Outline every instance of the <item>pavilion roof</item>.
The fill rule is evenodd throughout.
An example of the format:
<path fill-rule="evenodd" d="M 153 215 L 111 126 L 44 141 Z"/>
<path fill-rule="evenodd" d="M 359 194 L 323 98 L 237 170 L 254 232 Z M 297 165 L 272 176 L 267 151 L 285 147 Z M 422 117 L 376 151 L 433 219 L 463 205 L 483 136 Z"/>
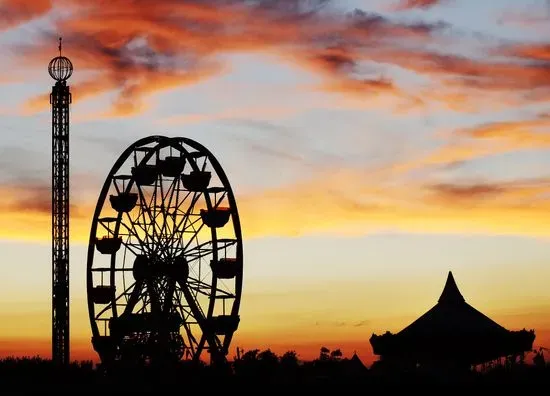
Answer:
<path fill-rule="evenodd" d="M 451 271 L 449 271 L 446 283 L 437 304 L 424 314 L 408 326 L 399 332 L 398 334 L 408 338 L 425 337 L 435 335 L 457 335 L 462 334 L 466 335 L 487 334 L 501 335 L 507 333 L 506 329 L 467 303 L 459 290 Z"/>
<path fill-rule="evenodd" d="M 415 359 L 434 360 L 451 360 L 474 363 L 486 361 L 511 354 L 519 353 L 530 350 L 535 337 L 534 330 L 509 331 L 467 303 L 460 292 L 451 271 L 449 272 L 442 292 L 437 304 L 416 320 L 395 335 L 389 332 L 381 335 L 373 334 L 370 340 L 375 354 L 386 356 L 401 356 Z"/>

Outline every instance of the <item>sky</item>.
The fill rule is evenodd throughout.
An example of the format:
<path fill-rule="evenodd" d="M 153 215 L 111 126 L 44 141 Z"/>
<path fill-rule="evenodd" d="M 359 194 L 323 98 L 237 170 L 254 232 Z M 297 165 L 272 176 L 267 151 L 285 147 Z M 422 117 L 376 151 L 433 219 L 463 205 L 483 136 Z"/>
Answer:
<path fill-rule="evenodd" d="M 320 347 L 341 348 L 346 357 L 356 351 L 365 362 L 372 362 L 371 334 L 400 330 L 435 304 L 451 270 L 466 301 L 508 329 L 536 329 L 535 346 L 550 346 L 550 98 L 550 2 L 539 0 L 307 0 L 157 0 L 106 0 L 87 2 L 72 0 L 0 0 L 0 134 L 0 355 L 50 355 L 51 276 L 50 207 L 51 137 L 49 94 L 53 81 L 46 72 L 49 60 L 57 55 L 57 37 L 63 36 L 63 53 L 73 61 L 71 123 L 71 342 L 73 359 L 95 359 L 86 304 L 86 253 L 92 216 L 103 181 L 119 155 L 133 142 L 148 135 L 182 136 L 197 140 L 215 155 L 227 174 L 235 194 L 243 230 L 245 263 L 240 325 L 231 347 L 296 351 L 303 360 L 318 356 Z"/>

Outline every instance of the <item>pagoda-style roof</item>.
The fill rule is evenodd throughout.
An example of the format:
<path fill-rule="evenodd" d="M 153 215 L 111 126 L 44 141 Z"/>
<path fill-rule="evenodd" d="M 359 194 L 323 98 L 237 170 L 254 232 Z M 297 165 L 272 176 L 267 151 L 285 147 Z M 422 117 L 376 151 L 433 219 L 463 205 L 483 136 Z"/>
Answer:
<path fill-rule="evenodd" d="M 380 336 L 373 334 L 370 340 L 374 353 L 386 357 L 397 357 L 419 361 L 460 361 L 461 363 L 476 364 L 504 356 L 516 354 L 531 350 L 535 336 L 534 331 L 509 331 L 467 303 L 459 290 L 451 272 L 449 272 L 445 286 L 437 304 L 408 326 L 396 334 L 386 333 Z"/>

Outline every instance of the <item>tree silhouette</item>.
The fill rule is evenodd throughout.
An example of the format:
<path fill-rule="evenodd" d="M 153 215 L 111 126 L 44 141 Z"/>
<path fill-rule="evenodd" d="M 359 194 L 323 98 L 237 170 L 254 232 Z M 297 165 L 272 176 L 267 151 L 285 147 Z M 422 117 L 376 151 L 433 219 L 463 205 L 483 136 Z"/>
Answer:
<path fill-rule="evenodd" d="M 285 368 L 293 368 L 298 366 L 298 360 L 297 353 L 293 350 L 285 352 L 282 356 L 281 355 L 280 362 L 281 366 Z"/>
<path fill-rule="evenodd" d="M 260 351 L 259 349 L 254 349 L 246 352 L 242 355 L 241 360 L 246 363 L 255 362 L 257 362 L 258 358 L 258 355 Z"/>
<path fill-rule="evenodd" d="M 336 349 L 331 352 L 330 353 L 330 360 L 336 361 L 340 361 L 343 355 L 340 349 Z"/>
<path fill-rule="evenodd" d="M 261 362 L 274 366 L 278 364 L 279 360 L 278 356 L 273 352 L 269 349 L 268 349 L 261 352 L 257 355 L 257 359 Z"/>
<path fill-rule="evenodd" d="M 271 349 L 240 351 L 233 364 L 234 369 L 227 372 L 202 363 L 198 365 L 190 361 L 164 367 L 146 366 L 120 366 L 104 369 L 89 362 L 72 363 L 67 367 L 55 366 L 51 360 L 34 357 L 0 359 L 0 394 L 16 394 L 8 390 L 17 389 L 17 394 L 24 394 L 45 389 L 55 389 L 61 393 L 67 390 L 84 389 L 92 393 L 99 393 L 108 388 L 117 391 L 161 394 L 180 385 L 184 377 L 191 387 L 206 384 L 223 384 L 229 393 L 241 391 L 246 388 L 258 390 L 268 389 L 272 392 L 280 391 L 288 393 L 288 389 L 297 390 L 299 386 L 305 386 L 306 393 L 317 390 L 324 390 L 330 383 L 339 386 L 340 393 L 347 393 L 347 387 L 366 389 L 370 386 L 401 384 L 411 386 L 437 384 L 473 385 L 474 390 L 483 385 L 522 385 L 529 386 L 547 385 L 550 378 L 550 366 L 546 362 L 543 355 L 544 348 L 534 352 L 536 361 L 532 364 L 509 364 L 513 360 L 494 362 L 484 370 L 467 372 L 437 371 L 431 372 L 421 368 L 403 370 L 400 366 L 384 365 L 377 368 L 373 365 L 367 370 L 355 355 L 350 359 L 342 357 L 338 348 L 332 351 L 322 347 L 320 354 L 325 360 L 299 361 L 295 351 L 287 351 L 279 358 Z"/>
<path fill-rule="evenodd" d="M 258 357 L 259 368 L 262 375 L 265 376 L 275 372 L 279 364 L 279 357 L 269 349 L 259 352 Z"/>
<path fill-rule="evenodd" d="M 319 360 L 324 361 L 325 361 L 329 360 L 329 356 L 330 350 L 327 348 L 323 346 L 320 350 Z"/>

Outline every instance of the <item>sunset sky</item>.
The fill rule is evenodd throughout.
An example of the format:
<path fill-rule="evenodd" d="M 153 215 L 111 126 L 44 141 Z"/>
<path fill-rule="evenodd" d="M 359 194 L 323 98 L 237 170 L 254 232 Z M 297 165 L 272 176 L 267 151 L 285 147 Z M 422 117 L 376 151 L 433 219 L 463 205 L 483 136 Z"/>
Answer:
<path fill-rule="evenodd" d="M 193 138 L 210 149 L 224 167 L 236 195 L 243 229 L 245 262 L 241 324 L 231 348 L 271 348 L 279 353 L 293 348 L 303 360 L 317 356 L 320 347 L 341 348 L 346 357 L 356 351 L 365 362 L 372 362 L 370 334 L 399 330 L 436 304 L 450 269 L 467 302 L 509 329 L 535 328 L 535 346 L 550 346 L 550 2 L 541 0 L 156 0 L 0 0 L 0 134 L 0 355 L 50 355 L 51 276 L 50 215 L 51 137 L 49 95 L 53 81 L 46 72 L 49 60 L 57 55 L 57 36 L 63 36 L 63 52 L 76 67 L 70 82 L 73 97 L 71 133 L 71 333 L 72 359 L 96 359 L 91 347 L 85 285 L 86 252 L 93 209 L 107 173 L 124 149 L 138 139 L 152 134 Z"/>

